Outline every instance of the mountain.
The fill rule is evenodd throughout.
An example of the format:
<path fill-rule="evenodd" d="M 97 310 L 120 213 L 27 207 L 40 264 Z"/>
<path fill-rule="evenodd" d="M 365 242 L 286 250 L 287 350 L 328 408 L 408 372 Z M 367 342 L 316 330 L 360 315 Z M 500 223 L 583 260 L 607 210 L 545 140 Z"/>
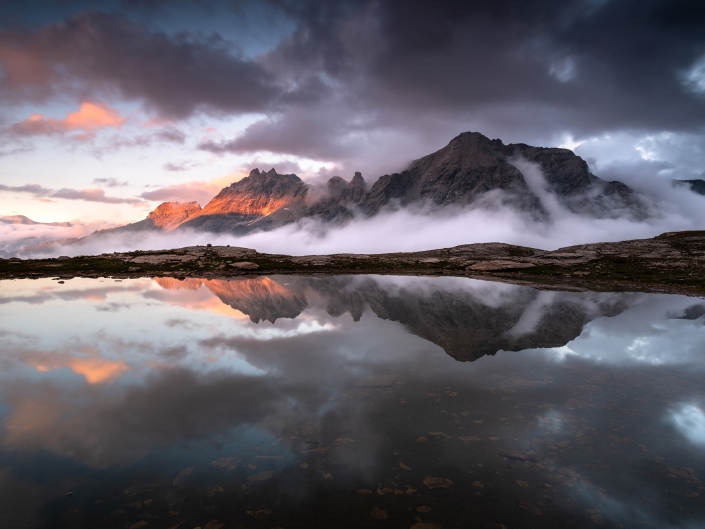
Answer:
<path fill-rule="evenodd" d="M 11 216 L 6 216 L 0 217 L 0 223 L 7 224 L 35 225 L 55 226 L 64 227 L 70 227 L 73 225 L 69 222 L 54 222 L 46 223 L 38 222 L 34 221 L 23 215 L 15 215 Z"/>
<path fill-rule="evenodd" d="M 693 179 L 691 180 L 674 180 L 674 185 L 680 185 L 689 186 L 690 190 L 696 193 L 701 195 L 705 195 L 705 180 L 699 179 Z"/>
<path fill-rule="evenodd" d="M 473 204 L 492 194 L 504 204 L 544 220 L 551 216 L 541 198 L 550 192 L 567 209 L 575 213 L 602 218 L 625 216 L 641 219 L 646 218 L 646 208 L 637 194 L 625 184 L 617 181 L 607 182 L 592 174 L 584 160 L 568 149 L 535 147 L 524 144 L 505 144 L 499 139 L 492 140 L 475 131 L 460 134 L 441 150 L 414 161 L 405 171 L 381 176 L 369 190 L 363 176 L 358 172 L 349 182 L 338 176 L 333 177 L 323 186 L 308 185 L 294 174 L 279 174 L 273 169 L 267 172 L 255 169 L 245 178 L 224 189 L 201 210 L 178 225 L 178 229 L 193 229 L 218 233 L 225 232 L 240 234 L 261 230 L 271 230 L 306 217 L 315 217 L 327 222 L 345 222 L 357 214 L 372 216 L 389 207 L 429 206 L 435 208 Z"/>
<path fill-rule="evenodd" d="M 308 189 L 307 185 L 295 174 L 277 174 L 274 168 L 265 173 L 255 169 L 250 172 L 249 176 L 225 188 L 204 207 L 199 213 L 182 224 L 182 227 L 211 232 L 222 232 L 226 231 L 242 233 L 256 229 L 255 224 L 259 222 L 259 229 L 271 228 L 295 220 L 298 213 L 305 209 L 305 199 Z"/>
<path fill-rule="evenodd" d="M 514 208 L 539 220 L 549 220 L 556 212 L 551 210 L 550 203 L 557 202 L 574 213 L 599 218 L 628 217 L 642 221 L 647 215 L 647 207 L 635 191 L 619 181 L 607 182 L 592 174 L 584 160 L 568 149 L 535 147 L 524 144 L 505 144 L 499 139 L 490 139 L 477 132 L 467 132 L 459 135 L 443 148 L 413 162 L 402 172 L 382 176 L 369 188 L 359 171 L 348 181 L 336 175 L 322 185 L 307 184 L 295 174 L 278 174 L 274 168 L 265 172 L 255 168 L 244 178 L 223 189 L 203 209 L 196 203 L 165 202 L 141 221 L 92 234 L 89 238 L 101 237 L 118 232 L 190 230 L 238 234 L 272 230 L 305 218 L 313 218 L 329 223 L 345 223 L 357 215 L 372 216 L 386 209 L 413 207 L 436 210 L 448 207 L 460 207 L 485 202 Z"/>
<path fill-rule="evenodd" d="M 502 202 L 540 217 L 548 215 L 538 195 L 547 191 L 553 193 L 564 206 L 573 212 L 598 217 L 614 217 L 630 210 L 635 216 L 643 217 L 645 212 L 634 191 L 621 182 L 607 182 L 591 174 L 585 161 L 568 149 L 534 147 L 524 144 L 503 144 L 501 140 L 491 140 L 477 132 L 465 132 L 456 137 L 445 147 L 412 163 L 408 169 L 400 173 L 381 176 L 359 206 L 370 216 L 395 200 L 403 206 L 415 203 L 428 203 L 439 206 L 452 205 L 466 205 L 476 201 L 490 191 L 504 192 Z M 527 163 L 539 166 L 546 182 L 540 182 L 541 176 L 523 174 L 522 169 L 528 173 L 532 169 Z"/>
<path fill-rule="evenodd" d="M 202 209 L 197 202 L 179 203 L 181 202 L 164 202 L 158 206 L 155 210 L 149 213 L 146 219 L 138 222 L 115 228 L 99 231 L 93 235 L 120 232 L 145 231 L 152 231 L 157 230 L 166 231 L 170 231 L 176 228 L 180 225 L 199 213 Z"/>

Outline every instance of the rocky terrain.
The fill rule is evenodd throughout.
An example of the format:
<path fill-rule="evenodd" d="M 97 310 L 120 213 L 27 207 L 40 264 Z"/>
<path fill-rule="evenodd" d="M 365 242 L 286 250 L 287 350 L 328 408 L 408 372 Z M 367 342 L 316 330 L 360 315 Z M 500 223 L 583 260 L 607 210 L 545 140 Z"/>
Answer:
<path fill-rule="evenodd" d="M 192 277 L 225 278 L 247 274 L 349 274 L 452 275 L 496 280 L 560 290 L 626 290 L 687 293 L 697 295 L 705 295 L 705 231 L 667 233 L 651 239 L 580 245 L 549 251 L 498 243 L 473 244 L 421 252 L 366 255 L 348 254 L 293 256 L 260 253 L 251 248 L 201 246 L 158 251 L 142 251 L 50 259 L 0 259 L 0 279 L 44 277 L 68 278 L 78 276 L 91 277 L 108 276 L 112 277 L 155 276 L 182 278 Z"/>

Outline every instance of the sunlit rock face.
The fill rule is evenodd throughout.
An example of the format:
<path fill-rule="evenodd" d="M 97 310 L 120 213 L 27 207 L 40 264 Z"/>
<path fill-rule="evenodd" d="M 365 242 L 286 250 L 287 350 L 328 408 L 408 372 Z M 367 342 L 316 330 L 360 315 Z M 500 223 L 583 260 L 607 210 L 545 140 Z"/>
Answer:
<path fill-rule="evenodd" d="M 273 169 L 265 173 L 254 168 L 249 176 L 225 188 L 205 206 L 198 216 L 184 223 L 182 227 L 213 232 L 231 231 L 238 227 L 274 213 L 291 208 L 295 210 L 304 207 L 303 200 L 306 194 L 306 184 L 297 176 L 293 174 L 280 175 Z M 292 220 L 296 215 L 287 215 Z"/>
<path fill-rule="evenodd" d="M 200 206 L 197 202 L 182 203 L 176 202 L 166 202 L 161 204 L 153 211 L 148 215 L 147 220 L 152 222 L 155 227 L 165 230 L 169 230 L 174 228 L 202 210 Z"/>
<path fill-rule="evenodd" d="M 361 200 L 366 188 L 364 180 L 358 172 L 350 183 L 339 177 L 332 177 L 321 190 L 306 184 L 295 174 L 279 174 L 273 169 L 265 173 L 254 168 L 249 176 L 224 189 L 197 215 L 181 224 L 181 229 L 194 229 L 213 232 L 245 233 L 258 230 L 271 230 L 305 217 L 318 217 L 328 221 L 336 219 L 341 220 L 352 218 L 352 212 L 348 207 Z"/>
<path fill-rule="evenodd" d="M 153 211 L 148 214 L 147 218 L 141 221 L 116 228 L 97 231 L 84 239 L 100 237 L 113 233 L 143 231 L 166 231 L 173 230 L 185 221 L 197 214 L 201 211 L 201 206 L 196 202 L 181 203 L 179 202 L 164 202 Z"/>

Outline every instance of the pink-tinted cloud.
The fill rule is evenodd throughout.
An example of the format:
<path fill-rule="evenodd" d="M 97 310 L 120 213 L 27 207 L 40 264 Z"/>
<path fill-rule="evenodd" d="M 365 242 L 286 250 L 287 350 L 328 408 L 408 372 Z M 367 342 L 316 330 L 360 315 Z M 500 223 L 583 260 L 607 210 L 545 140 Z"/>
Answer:
<path fill-rule="evenodd" d="M 79 190 L 67 188 L 63 188 L 56 190 L 50 189 L 37 184 L 30 184 L 22 186 L 9 186 L 0 184 L 0 191 L 11 192 L 27 193 L 41 199 L 56 199 L 79 200 L 112 204 L 141 204 L 145 202 L 141 199 L 131 197 L 127 198 L 108 196 L 102 188 L 84 189 Z"/>
<path fill-rule="evenodd" d="M 195 201 L 202 205 L 207 204 L 222 188 L 239 179 L 235 176 L 220 178 L 205 182 L 201 181 L 194 181 L 160 188 L 145 192 L 139 196 L 144 199 L 163 202 L 168 201 L 186 202 Z"/>
<path fill-rule="evenodd" d="M 46 117 L 41 114 L 33 114 L 27 119 L 13 125 L 9 128 L 14 134 L 27 136 L 44 135 L 61 135 L 75 131 L 81 131 L 84 133 L 72 137 L 79 139 L 85 139 L 92 138 L 97 130 L 104 128 L 111 127 L 119 129 L 127 119 L 121 116 L 118 111 L 106 105 L 102 105 L 90 102 L 83 102 L 78 111 L 69 113 L 65 118 L 61 119 Z"/>

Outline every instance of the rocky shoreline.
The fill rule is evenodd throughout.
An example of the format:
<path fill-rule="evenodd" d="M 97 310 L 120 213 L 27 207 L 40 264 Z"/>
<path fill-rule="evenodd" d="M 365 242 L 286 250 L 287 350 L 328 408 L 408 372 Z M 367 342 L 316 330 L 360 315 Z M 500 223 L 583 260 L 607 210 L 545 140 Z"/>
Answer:
<path fill-rule="evenodd" d="M 500 243 L 480 243 L 420 252 L 363 255 L 347 254 L 296 256 L 260 253 L 252 249 L 224 246 L 199 246 L 157 251 L 144 251 L 44 259 L 0 259 L 0 279 L 10 279 L 50 277 L 61 280 L 77 277 L 173 277 L 179 279 L 200 277 L 225 279 L 254 274 L 346 274 L 449 275 L 522 284 L 554 290 L 597 291 L 640 291 L 705 295 L 705 231 L 670 232 L 651 239 L 580 245 L 548 251 Z"/>

